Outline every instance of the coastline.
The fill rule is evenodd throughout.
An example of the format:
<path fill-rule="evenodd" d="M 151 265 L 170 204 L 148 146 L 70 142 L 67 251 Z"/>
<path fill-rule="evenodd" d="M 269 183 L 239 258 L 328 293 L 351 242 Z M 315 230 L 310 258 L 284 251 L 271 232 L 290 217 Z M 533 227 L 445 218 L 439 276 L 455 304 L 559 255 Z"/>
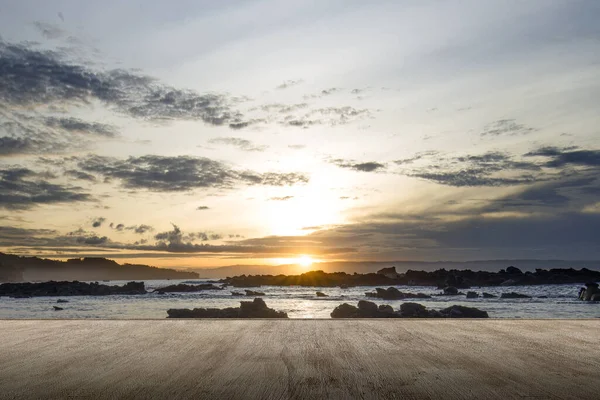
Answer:
<path fill-rule="evenodd" d="M 597 373 L 600 356 L 600 320 L 490 320 L 357 319 L 349 320 L 134 320 L 1 320 L 0 329 L 4 344 L 0 349 L 0 359 L 6 360 L 0 368 L 0 387 L 8 398 L 112 398 L 116 397 L 137 398 L 446 398 L 520 398 L 525 397 L 562 398 L 593 398 L 600 390 L 600 377 Z"/>

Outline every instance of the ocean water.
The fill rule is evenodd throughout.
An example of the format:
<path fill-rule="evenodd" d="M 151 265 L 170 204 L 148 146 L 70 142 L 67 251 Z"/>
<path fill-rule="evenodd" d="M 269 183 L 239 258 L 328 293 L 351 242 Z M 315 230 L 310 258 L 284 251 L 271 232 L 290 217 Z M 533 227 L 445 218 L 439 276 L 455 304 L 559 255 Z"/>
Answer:
<path fill-rule="evenodd" d="M 338 305 L 345 302 L 354 305 L 362 298 L 380 304 L 390 304 L 396 311 L 404 301 L 414 301 L 422 304 L 431 309 L 441 309 L 455 304 L 475 307 L 487 311 L 491 318 L 600 318 L 600 303 L 583 302 L 576 299 L 581 284 L 559 285 L 485 287 L 468 289 L 480 293 L 484 291 L 498 296 L 504 292 L 515 292 L 530 295 L 533 299 L 467 299 L 463 296 L 442 296 L 429 299 L 403 300 L 382 300 L 365 297 L 365 292 L 374 291 L 375 286 L 364 286 L 347 289 L 334 288 L 265 286 L 251 289 L 260 291 L 266 294 L 263 298 L 269 307 L 287 312 L 290 318 L 330 318 L 331 311 Z M 38 297 L 19 299 L 0 297 L 0 318 L 5 319 L 105 318 L 110 319 L 162 319 L 167 317 L 167 308 L 214 308 L 237 307 L 241 300 L 252 300 L 253 296 L 235 297 L 231 295 L 231 291 L 243 291 L 244 289 L 230 287 L 219 291 L 206 291 L 195 293 L 168 293 L 164 295 L 149 293 L 145 295 L 79 296 L 63 297 L 70 302 L 58 305 L 65 309 L 61 311 L 52 310 L 58 297 Z M 193 283 L 209 283 L 215 280 L 145 280 L 147 291 L 182 282 Z M 441 292 L 432 286 L 406 286 L 398 285 L 398 289 L 404 292 L 434 294 Z M 109 285 L 123 285 L 126 281 L 99 282 Z M 316 298 L 316 291 L 322 291 L 330 297 Z"/>

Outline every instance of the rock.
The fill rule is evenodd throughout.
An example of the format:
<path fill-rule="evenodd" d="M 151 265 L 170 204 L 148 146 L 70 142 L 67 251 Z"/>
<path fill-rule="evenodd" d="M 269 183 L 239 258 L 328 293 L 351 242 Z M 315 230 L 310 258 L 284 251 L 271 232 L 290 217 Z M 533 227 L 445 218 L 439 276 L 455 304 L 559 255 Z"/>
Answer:
<path fill-rule="evenodd" d="M 489 318 L 488 312 L 480 310 L 476 308 L 457 305 L 453 305 L 453 306 L 440 310 L 440 312 L 443 316 L 451 318 Z"/>
<path fill-rule="evenodd" d="M 157 293 L 159 295 L 165 295 L 166 293 L 164 291 L 160 290 L 154 292 Z"/>
<path fill-rule="evenodd" d="M 369 301 L 361 300 L 358 303 L 358 309 L 361 316 L 366 317 L 377 317 L 378 315 L 378 308 L 377 304 L 374 303 Z"/>
<path fill-rule="evenodd" d="M 379 313 L 388 314 L 393 314 L 394 312 L 393 308 L 389 305 L 382 305 L 384 304 L 380 305 L 379 304 L 378 309 Z"/>
<path fill-rule="evenodd" d="M 232 291 L 231 294 L 233 296 L 244 296 L 245 294 L 240 292 Z"/>
<path fill-rule="evenodd" d="M 466 298 L 477 298 L 479 297 L 478 293 L 477 293 L 473 291 L 468 291 L 466 295 Z"/>
<path fill-rule="evenodd" d="M 265 293 L 257 291 L 250 290 L 246 289 L 245 291 L 245 295 L 248 296 L 265 296 Z"/>
<path fill-rule="evenodd" d="M 58 298 L 57 303 L 67 303 L 70 301 L 63 299 L 59 299 Z"/>
<path fill-rule="evenodd" d="M 343 303 L 335 308 L 330 315 L 332 319 L 333 318 L 359 318 L 359 312 L 358 308 L 347 303 Z"/>
<path fill-rule="evenodd" d="M 395 267 L 391 267 L 387 268 L 383 268 L 377 271 L 377 274 L 383 275 L 391 279 L 398 279 L 400 276 L 396 271 Z"/>
<path fill-rule="evenodd" d="M 511 292 L 507 293 L 502 293 L 501 296 L 502 299 L 528 299 L 532 297 L 530 296 L 514 292 Z"/>
<path fill-rule="evenodd" d="M 350 286 L 346 284 L 342 284 L 338 286 L 342 289 L 348 289 L 349 287 Z"/>
<path fill-rule="evenodd" d="M 517 284 L 518 282 L 518 280 L 514 279 L 509 279 L 504 281 L 499 285 L 504 286 L 513 286 Z"/>
<path fill-rule="evenodd" d="M 62 308 L 57 306 L 53 306 L 53 309 L 56 311 L 65 310 Z"/>
<path fill-rule="evenodd" d="M 21 298 L 37 296 L 86 296 L 121 295 L 134 295 L 146 293 L 144 282 L 129 282 L 122 286 L 114 286 L 95 283 L 87 283 L 76 281 L 62 281 L 58 282 L 54 281 L 47 282 L 6 283 L 0 285 L 0 296 L 8 296 L 16 298 Z"/>
<path fill-rule="evenodd" d="M 459 293 L 458 289 L 456 287 L 452 286 L 448 286 L 443 289 L 443 294 L 446 295 L 458 295 Z"/>
<path fill-rule="evenodd" d="M 510 266 L 506 268 L 506 273 L 509 274 L 523 274 L 523 273 L 520 269 L 513 266 Z"/>
<path fill-rule="evenodd" d="M 497 296 L 489 293 L 483 292 L 482 294 L 483 298 L 497 298 Z"/>
<path fill-rule="evenodd" d="M 328 295 L 322 292 L 317 291 L 316 294 L 317 297 L 328 297 Z"/>
<path fill-rule="evenodd" d="M 426 312 L 426 307 L 418 303 L 409 302 L 401 304 L 400 309 L 400 316 L 410 318 L 425 317 L 429 315 L 427 311 Z"/>
<path fill-rule="evenodd" d="M 585 284 L 586 288 L 582 295 L 584 301 L 592 301 L 592 299 L 596 294 L 600 294 L 600 290 L 598 284 L 594 282 L 589 282 Z"/>
<path fill-rule="evenodd" d="M 592 301 L 600 301 L 600 293 L 596 293 L 592 295 L 590 299 Z"/>
<path fill-rule="evenodd" d="M 382 299 L 387 300 L 394 300 L 414 298 L 431 298 L 431 296 L 421 293 L 413 294 L 415 293 L 406 293 L 401 291 L 394 287 L 390 287 L 386 289 L 379 288 L 375 288 L 376 292 L 367 292 L 364 294 L 368 297 L 373 297 Z"/>
<path fill-rule="evenodd" d="M 162 293 L 169 292 L 197 292 L 207 290 L 222 290 L 221 287 L 210 284 L 189 285 L 187 284 L 179 284 L 175 285 L 172 285 L 154 290 Z"/>
<path fill-rule="evenodd" d="M 167 310 L 168 318 L 288 318 L 287 313 L 269 308 L 262 298 L 256 298 L 252 301 L 242 301 L 239 308 L 227 308 L 223 309 L 209 308 L 181 309 L 171 309 Z"/>

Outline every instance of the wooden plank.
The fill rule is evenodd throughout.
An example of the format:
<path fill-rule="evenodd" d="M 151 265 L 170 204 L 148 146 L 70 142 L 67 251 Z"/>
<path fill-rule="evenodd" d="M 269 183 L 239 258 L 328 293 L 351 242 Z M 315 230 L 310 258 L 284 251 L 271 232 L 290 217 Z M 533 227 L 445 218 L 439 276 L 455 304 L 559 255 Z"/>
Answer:
<path fill-rule="evenodd" d="M 104 398 L 159 399 L 163 398 L 266 399 L 372 398 L 385 399 L 409 399 L 440 398 L 449 399 L 598 398 L 600 391 L 600 320 L 365 320 L 356 320 L 86 320 L 0 321 L 0 398 Z"/>

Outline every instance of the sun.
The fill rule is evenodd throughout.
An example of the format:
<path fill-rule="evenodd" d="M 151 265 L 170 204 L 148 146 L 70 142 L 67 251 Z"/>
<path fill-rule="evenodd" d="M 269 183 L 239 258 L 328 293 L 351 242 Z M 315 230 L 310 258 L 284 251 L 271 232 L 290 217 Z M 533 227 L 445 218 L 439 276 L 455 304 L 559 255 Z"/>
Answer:
<path fill-rule="evenodd" d="M 313 263 L 314 262 L 311 256 L 303 255 L 301 256 L 300 256 L 296 259 L 296 263 L 301 266 L 305 268 L 306 268 L 310 267 Z"/>

